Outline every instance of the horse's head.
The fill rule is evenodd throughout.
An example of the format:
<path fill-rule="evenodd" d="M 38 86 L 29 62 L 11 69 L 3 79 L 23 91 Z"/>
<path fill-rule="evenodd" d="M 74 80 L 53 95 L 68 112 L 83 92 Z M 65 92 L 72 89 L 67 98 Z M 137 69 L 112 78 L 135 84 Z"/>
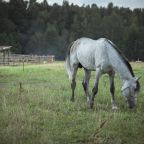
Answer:
<path fill-rule="evenodd" d="M 126 99 L 126 100 L 128 104 L 129 108 L 133 108 L 137 103 L 137 96 L 140 89 L 140 85 L 138 80 L 140 79 L 138 78 L 133 78 L 129 80 L 126 80 L 123 85 L 121 91 L 122 89 L 122 93 Z"/>

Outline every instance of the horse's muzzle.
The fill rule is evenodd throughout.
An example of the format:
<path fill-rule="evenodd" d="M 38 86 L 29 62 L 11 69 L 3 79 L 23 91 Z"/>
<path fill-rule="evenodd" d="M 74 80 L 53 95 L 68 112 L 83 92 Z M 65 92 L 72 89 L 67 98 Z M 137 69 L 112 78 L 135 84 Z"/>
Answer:
<path fill-rule="evenodd" d="M 128 101 L 128 105 L 130 109 L 134 108 L 136 106 L 135 102 L 131 101 Z"/>

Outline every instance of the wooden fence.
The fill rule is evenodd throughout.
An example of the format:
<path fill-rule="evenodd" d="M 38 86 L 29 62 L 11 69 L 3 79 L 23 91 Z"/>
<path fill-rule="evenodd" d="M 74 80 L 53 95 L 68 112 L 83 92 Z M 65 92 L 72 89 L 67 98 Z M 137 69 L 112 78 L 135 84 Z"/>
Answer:
<path fill-rule="evenodd" d="M 0 54 L 0 65 L 20 65 L 24 63 L 31 64 L 36 64 L 47 63 L 51 63 L 55 61 L 55 56 L 53 55 L 42 56 L 36 55 L 27 55 L 13 54 L 2 56 L 4 55 Z"/>

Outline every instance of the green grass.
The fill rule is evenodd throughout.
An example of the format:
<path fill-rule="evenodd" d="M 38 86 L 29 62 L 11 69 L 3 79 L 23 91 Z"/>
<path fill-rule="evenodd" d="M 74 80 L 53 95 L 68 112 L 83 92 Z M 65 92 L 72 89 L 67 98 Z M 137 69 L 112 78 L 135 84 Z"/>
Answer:
<path fill-rule="evenodd" d="M 77 83 L 76 94 L 74 103 L 70 102 L 71 89 L 67 75 L 65 71 L 63 62 L 57 62 L 52 64 L 29 66 L 25 66 L 24 72 L 22 67 L 0 67 L 0 144 L 72 144 L 123 144 L 143 144 L 144 140 L 144 86 L 143 88 L 144 78 L 142 77 L 140 81 L 141 85 L 141 90 L 138 99 L 138 104 L 136 108 L 132 110 L 128 109 L 120 92 L 121 86 L 121 81 L 117 75 L 115 81 L 116 87 L 116 97 L 119 109 L 116 113 L 111 110 L 111 98 L 109 90 L 109 80 L 107 75 L 102 76 L 100 82 L 99 91 L 95 101 L 94 109 L 90 111 L 87 107 L 86 98 L 81 84 L 83 77 L 83 71 L 79 70 L 77 78 Z M 144 63 L 131 63 L 137 76 L 143 76 L 144 70 Z M 93 85 L 95 76 L 93 71 L 90 84 L 91 90 Z M 20 90 L 20 83 L 22 84 L 22 88 Z"/>

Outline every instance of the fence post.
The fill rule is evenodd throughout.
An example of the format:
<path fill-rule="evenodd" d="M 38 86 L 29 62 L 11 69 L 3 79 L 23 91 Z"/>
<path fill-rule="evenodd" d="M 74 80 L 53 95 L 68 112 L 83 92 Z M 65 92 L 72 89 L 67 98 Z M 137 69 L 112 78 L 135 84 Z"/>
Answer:
<path fill-rule="evenodd" d="M 3 51 L 3 63 L 5 66 L 5 51 Z"/>
<path fill-rule="evenodd" d="M 9 64 L 10 59 L 9 61 L 10 57 L 9 59 L 10 51 L 11 50 L 8 50 L 8 66 Z"/>
<path fill-rule="evenodd" d="M 24 70 L 24 56 L 23 58 L 23 72 Z"/>

